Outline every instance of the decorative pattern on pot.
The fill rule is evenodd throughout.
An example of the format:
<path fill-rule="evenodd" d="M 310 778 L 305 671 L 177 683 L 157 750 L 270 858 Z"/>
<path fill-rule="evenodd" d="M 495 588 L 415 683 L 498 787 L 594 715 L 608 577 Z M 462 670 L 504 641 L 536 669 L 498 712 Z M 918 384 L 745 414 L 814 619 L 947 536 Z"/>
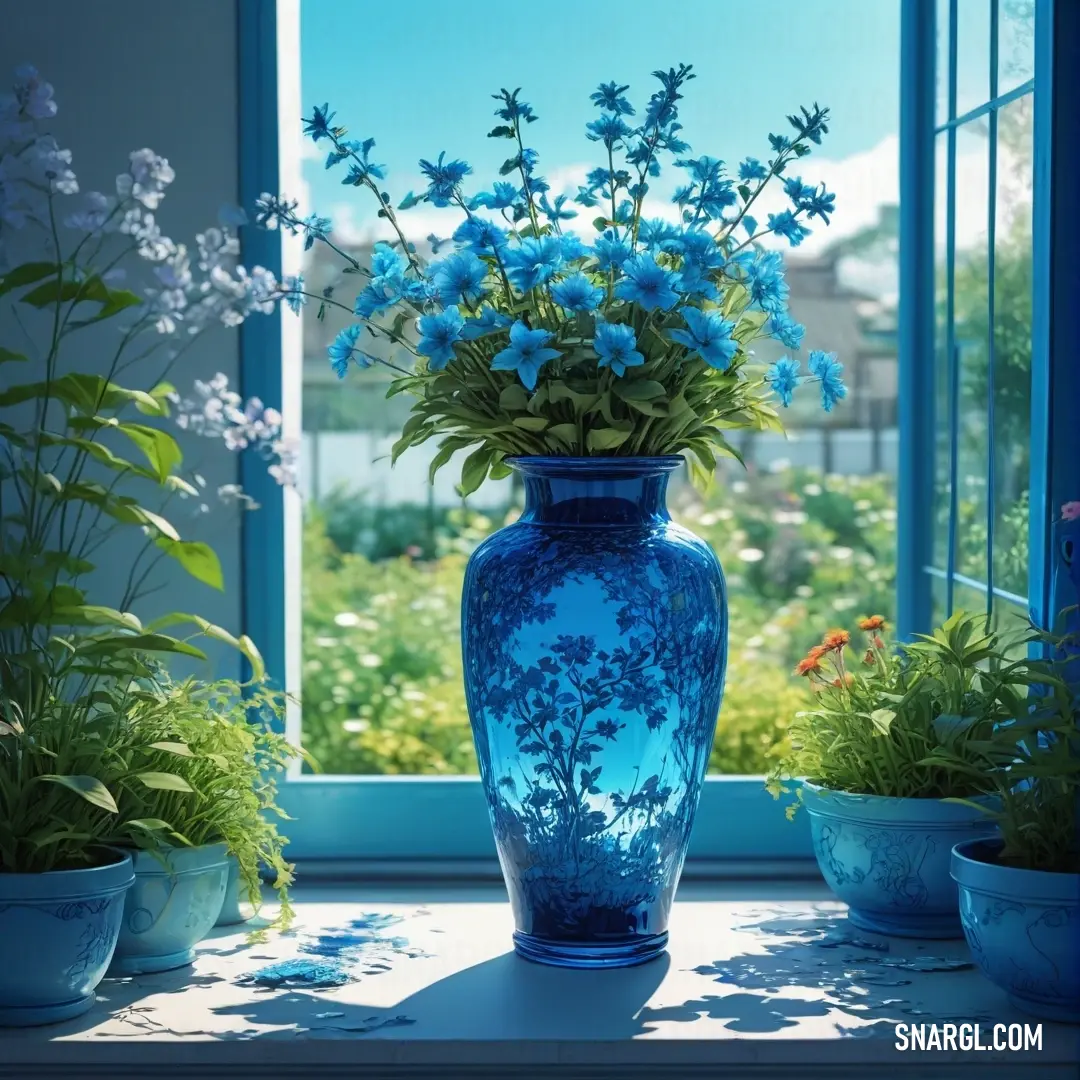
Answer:
<path fill-rule="evenodd" d="M 235 856 L 231 852 L 227 855 L 228 875 L 225 895 L 220 913 L 216 921 L 215 926 L 231 926 L 246 922 L 253 917 L 254 909 L 250 901 L 246 886 L 240 880 L 239 864 Z"/>
<path fill-rule="evenodd" d="M 465 580 L 462 624 L 467 699 L 486 797 L 516 923 L 515 949 L 529 959 L 570 966 L 618 966 L 643 962 L 664 951 L 671 903 L 683 864 L 712 743 L 723 684 L 727 626 L 724 578 L 712 549 L 668 518 L 664 500 L 668 476 L 682 461 L 677 458 L 521 458 L 510 461 L 525 478 L 526 508 L 520 520 L 490 537 L 471 557 Z"/>
<path fill-rule="evenodd" d="M 1044 1019 L 1080 1023 L 1080 874 L 1052 873 L 1000 865 L 994 861 L 1002 845 L 1000 841 L 970 841 L 957 845 L 952 854 L 952 874 L 959 889 L 959 909 L 963 931 L 976 963 L 989 979 L 1008 993 L 1010 1001 L 1019 1009 Z"/>
<path fill-rule="evenodd" d="M 805 782 L 805 806 L 809 814 L 815 855 L 825 880 L 837 897 L 849 905 L 849 919 L 861 929 L 904 937 L 959 938 L 963 933 L 958 914 L 956 886 L 949 873 L 953 845 L 995 831 L 992 822 L 974 808 L 934 799 L 896 798 L 831 791 Z"/>
<path fill-rule="evenodd" d="M 135 882 L 125 902 L 123 923 L 113 962 L 109 970 L 110 975 L 131 975 L 169 970 L 190 963 L 194 956 L 194 947 L 214 926 L 222 909 L 228 880 L 227 847 L 223 843 L 191 848 L 173 848 L 159 854 L 141 851 L 135 855 Z"/>
<path fill-rule="evenodd" d="M 66 1020 L 86 1012 L 95 1002 L 94 990 L 105 974 L 120 933 L 125 894 L 134 881 L 131 856 L 116 851 L 113 862 L 100 867 L 33 874 L 0 874 L 0 1026 L 30 1026 Z"/>

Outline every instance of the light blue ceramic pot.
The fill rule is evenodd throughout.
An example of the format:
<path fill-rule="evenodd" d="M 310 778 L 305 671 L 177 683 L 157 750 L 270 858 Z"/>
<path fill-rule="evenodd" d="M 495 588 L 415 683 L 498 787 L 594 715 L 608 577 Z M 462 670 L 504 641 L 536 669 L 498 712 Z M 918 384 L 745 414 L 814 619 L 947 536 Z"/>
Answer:
<path fill-rule="evenodd" d="M 254 908 L 250 901 L 247 888 L 240 879 L 239 865 L 235 856 L 230 852 L 227 857 L 228 865 L 228 875 L 226 891 L 221 911 L 216 922 L 215 926 L 229 926 L 242 924 L 250 920 L 254 914 Z"/>
<path fill-rule="evenodd" d="M 960 917 L 967 942 L 979 967 L 992 982 L 1006 991 L 1014 1006 L 1043 1019 L 1080 1023 L 1080 874 L 1042 872 L 1000 865 L 994 861 L 1003 844 L 1000 840 L 962 842 L 952 852 L 952 875 L 958 885 Z"/>
<path fill-rule="evenodd" d="M 121 924 L 125 894 L 135 880 L 129 854 L 111 850 L 112 862 L 98 867 L 33 874 L 0 873 L 0 1026 L 29 1026 L 61 1021 L 80 1015 L 94 1005 L 94 990 L 104 975 L 114 952 Z"/>
<path fill-rule="evenodd" d="M 837 897 L 849 905 L 849 920 L 862 929 L 902 937 L 951 938 L 964 936 L 958 913 L 957 888 L 949 873 L 952 848 L 963 841 L 992 834 L 995 827 L 986 816 L 974 808 L 937 799 L 898 798 L 837 792 L 804 782 L 804 804 L 810 816 L 814 852 L 824 878 Z"/>
<path fill-rule="evenodd" d="M 135 882 L 125 901 L 123 923 L 109 975 L 113 976 L 130 975 L 170 970 L 190 963 L 194 956 L 194 947 L 214 926 L 222 908 L 228 880 L 227 848 L 224 843 L 190 848 L 172 848 L 158 854 L 140 850 L 135 856 Z"/>

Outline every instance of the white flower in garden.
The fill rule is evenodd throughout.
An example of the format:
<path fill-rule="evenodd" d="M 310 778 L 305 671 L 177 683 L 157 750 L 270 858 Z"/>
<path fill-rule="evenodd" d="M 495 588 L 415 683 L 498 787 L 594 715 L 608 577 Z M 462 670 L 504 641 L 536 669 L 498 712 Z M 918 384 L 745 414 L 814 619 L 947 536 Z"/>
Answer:
<path fill-rule="evenodd" d="M 166 159 L 147 148 L 130 153 L 129 172 L 117 176 L 116 183 L 117 195 L 122 199 L 133 198 L 148 209 L 156 209 L 164 196 L 165 189 L 175 178 L 175 173 Z"/>
<path fill-rule="evenodd" d="M 196 239 L 199 255 L 198 265 L 200 270 L 207 272 L 238 255 L 240 250 L 238 239 L 226 231 L 212 226 L 204 232 L 196 235 Z"/>
<path fill-rule="evenodd" d="M 756 562 L 761 561 L 764 557 L 764 553 L 761 549 L 753 548 L 743 548 L 737 554 L 739 559 L 745 562 Z"/>
<path fill-rule="evenodd" d="M 61 194 L 75 194 L 79 191 L 77 179 L 71 168 L 72 155 L 70 150 L 61 150 L 52 136 L 44 135 L 38 137 L 19 159 L 27 165 L 29 182 L 50 188 L 54 192 Z"/>
<path fill-rule="evenodd" d="M 91 191 L 85 194 L 83 198 L 83 208 L 69 213 L 64 219 L 64 225 L 75 230 L 93 235 L 103 231 L 106 227 L 108 220 L 113 208 L 113 201 L 103 193 Z"/>
<path fill-rule="evenodd" d="M 52 85 L 42 80 L 36 68 L 30 65 L 22 65 L 15 70 L 14 96 L 22 113 L 30 119 L 41 120 L 52 118 L 57 112 L 57 106 L 53 98 L 54 91 Z"/>

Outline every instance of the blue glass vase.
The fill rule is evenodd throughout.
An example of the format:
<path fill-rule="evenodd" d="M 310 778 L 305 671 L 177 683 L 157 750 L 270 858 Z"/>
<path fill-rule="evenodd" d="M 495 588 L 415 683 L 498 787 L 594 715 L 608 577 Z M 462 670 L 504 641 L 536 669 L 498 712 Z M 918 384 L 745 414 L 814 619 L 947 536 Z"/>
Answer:
<path fill-rule="evenodd" d="M 724 682 L 727 646 L 727 606 L 723 571 L 709 545 L 669 519 L 665 500 L 668 478 L 683 462 L 678 456 L 653 458 L 522 457 L 507 462 L 524 477 L 526 504 L 521 518 L 488 538 L 472 555 L 465 576 L 462 627 L 466 697 L 495 839 L 515 918 L 514 949 L 527 959 L 571 967 L 612 967 L 643 963 L 665 951 L 669 916 L 709 758 Z"/>

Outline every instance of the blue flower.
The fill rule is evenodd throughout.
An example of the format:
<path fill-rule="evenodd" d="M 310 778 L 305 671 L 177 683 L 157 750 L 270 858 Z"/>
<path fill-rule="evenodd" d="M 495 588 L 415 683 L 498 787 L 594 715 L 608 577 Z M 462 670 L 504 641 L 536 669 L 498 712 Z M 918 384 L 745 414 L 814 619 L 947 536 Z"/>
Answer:
<path fill-rule="evenodd" d="M 790 198 L 797 208 L 800 208 L 802 203 L 808 196 L 811 197 L 815 194 L 815 187 L 805 185 L 800 177 L 789 177 L 784 180 L 783 189 L 786 195 Z"/>
<path fill-rule="evenodd" d="M 521 196 L 520 190 L 513 184 L 505 181 L 496 181 L 491 193 L 485 192 L 478 193 L 468 202 L 469 209 L 474 210 L 482 207 L 491 210 L 500 210 L 508 208 L 514 204 Z"/>
<path fill-rule="evenodd" d="M 419 161 L 420 169 L 430 182 L 425 196 L 434 206 L 443 207 L 450 205 L 459 195 L 459 187 L 464 177 L 472 172 L 471 166 L 460 160 L 444 162 L 445 151 L 440 153 L 438 160 L 434 163 L 424 160 Z"/>
<path fill-rule="evenodd" d="M 468 341 L 486 336 L 508 326 L 512 321 L 510 317 L 498 312 L 489 305 L 484 305 L 478 317 L 467 319 L 462 334 L 462 339 Z"/>
<path fill-rule="evenodd" d="M 609 150 L 618 145 L 632 131 L 618 113 L 605 113 L 599 119 L 586 123 L 586 137 L 591 141 L 602 141 Z"/>
<path fill-rule="evenodd" d="M 362 143 L 355 141 L 346 141 L 339 144 L 328 156 L 325 167 L 329 169 L 347 157 L 353 158 L 348 174 L 341 184 L 345 185 L 359 186 L 372 179 L 384 179 L 386 175 L 386 166 L 369 161 L 370 153 L 375 144 L 375 140 L 369 138 Z"/>
<path fill-rule="evenodd" d="M 539 207 L 547 219 L 554 222 L 571 219 L 577 216 L 577 211 L 563 208 L 568 200 L 566 195 L 562 194 L 556 196 L 553 206 L 548 200 L 547 195 L 543 193 L 539 200 Z"/>
<path fill-rule="evenodd" d="M 303 135 L 310 137 L 316 144 L 324 137 L 331 137 L 330 123 L 336 114 L 330 111 L 327 103 L 320 108 L 316 106 L 313 110 L 313 118 L 304 121 Z"/>
<path fill-rule="evenodd" d="M 563 308 L 573 311 L 590 311 L 596 309 L 604 296 L 604 289 L 594 285 L 585 274 L 578 272 L 564 279 L 553 286 L 551 292 L 553 300 Z"/>
<path fill-rule="evenodd" d="M 678 226 L 661 218 L 642 220 L 639 225 L 638 240 L 645 247 L 650 250 L 661 250 L 670 252 L 679 248 L 682 234 Z"/>
<path fill-rule="evenodd" d="M 492 222 L 478 217 L 472 217 L 463 222 L 454 232 L 453 239 L 456 243 L 463 245 L 476 254 L 491 254 L 505 247 L 507 242 L 507 233 Z"/>
<path fill-rule="evenodd" d="M 625 261 L 622 268 L 624 276 L 616 286 L 616 296 L 629 302 L 636 303 L 649 312 L 657 307 L 667 311 L 677 303 L 679 296 L 677 289 L 679 278 L 677 274 L 659 266 L 650 254 L 638 254 Z"/>
<path fill-rule="evenodd" d="M 784 263 L 782 255 L 774 250 L 759 255 L 747 268 L 747 283 L 750 293 L 751 301 L 770 314 L 784 313 L 790 289 L 784 279 Z"/>
<path fill-rule="evenodd" d="M 829 215 L 835 212 L 835 193 L 828 193 L 823 182 L 819 190 L 815 189 L 804 201 L 803 206 L 809 218 L 820 217 L 827 226 L 830 222 Z"/>
<path fill-rule="evenodd" d="M 804 327 L 798 323 L 786 312 L 780 312 L 772 315 L 765 325 L 764 332 L 768 335 L 782 342 L 787 348 L 796 349 L 800 348 L 805 331 Z"/>
<path fill-rule="evenodd" d="M 561 252 L 564 262 L 569 263 L 589 255 L 589 249 L 576 234 L 566 233 L 559 236 Z"/>
<path fill-rule="evenodd" d="M 780 400 L 783 407 L 790 407 L 794 391 L 801 381 L 799 361 L 785 357 L 777 361 L 770 366 L 766 374 L 767 379 Z"/>
<path fill-rule="evenodd" d="M 636 349 L 637 343 L 632 326 L 624 324 L 613 324 L 599 319 L 595 325 L 594 340 L 594 348 L 598 356 L 598 367 L 610 367 L 616 376 L 623 376 L 627 368 L 644 365 L 644 356 Z"/>
<path fill-rule="evenodd" d="M 449 243 L 448 239 L 439 237 L 433 232 L 428 234 L 426 239 L 431 249 L 432 255 L 437 255 L 442 247 Z"/>
<path fill-rule="evenodd" d="M 709 366 L 721 371 L 726 371 L 738 348 L 738 344 L 732 336 L 736 325 L 733 321 L 724 319 L 718 311 L 704 311 L 691 307 L 685 307 L 680 312 L 689 330 L 676 329 L 669 332 L 671 339 L 683 345 L 700 356 Z"/>
<path fill-rule="evenodd" d="M 563 264 L 564 258 L 562 245 L 559 237 L 546 235 L 538 238 L 530 237 L 522 240 L 518 247 L 509 249 L 505 252 L 504 261 L 508 276 L 515 286 L 524 293 L 550 280 Z"/>
<path fill-rule="evenodd" d="M 798 246 L 806 236 L 811 235 L 811 230 L 802 225 L 790 211 L 784 211 L 778 214 L 768 214 L 769 229 L 778 235 L 786 238 L 792 247 Z"/>
<path fill-rule="evenodd" d="M 514 323 L 510 331 L 510 345 L 495 356 L 491 365 L 492 370 L 516 371 L 522 383 L 531 391 L 535 388 L 539 371 L 544 363 L 559 356 L 558 350 L 546 347 L 546 343 L 552 338 L 553 333 L 542 329 L 530 330 L 525 323 L 519 320 Z"/>
<path fill-rule="evenodd" d="M 527 122 L 534 122 L 537 118 L 530 105 L 525 102 L 519 101 L 517 97 L 519 90 L 510 92 L 503 89 L 500 94 L 492 95 L 495 100 L 503 102 L 504 107 L 496 110 L 495 115 L 508 122 L 523 120 Z"/>
<path fill-rule="evenodd" d="M 402 299 L 405 294 L 405 282 L 403 278 L 382 288 L 373 284 L 368 286 L 358 295 L 354 304 L 353 313 L 360 318 L 369 319 L 376 313 L 392 306 Z"/>
<path fill-rule="evenodd" d="M 597 90 L 590 97 L 597 107 L 608 112 L 625 115 L 634 115 L 634 110 L 623 94 L 629 89 L 629 85 L 619 86 L 613 81 L 606 84 L 600 84 Z"/>
<path fill-rule="evenodd" d="M 621 239 L 614 231 L 608 230 L 594 243 L 594 252 L 598 260 L 599 268 L 603 270 L 614 268 L 619 269 L 631 257 L 632 251 L 630 244 L 625 240 Z"/>
<path fill-rule="evenodd" d="M 304 279 L 302 273 L 294 276 L 286 276 L 282 282 L 284 289 L 282 299 L 294 314 L 299 314 L 302 306 L 307 302 L 307 298 L 304 294 Z"/>
<path fill-rule="evenodd" d="M 483 283 L 488 273 L 488 266 L 470 251 L 458 251 L 431 267 L 430 272 L 437 291 L 443 302 L 458 303 L 463 301 L 467 303 L 478 297 L 483 290 Z"/>
<path fill-rule="evenodd" d="M 441 313 L 421 316 L 417 321 L 417 327 L 421 336 L 417 346 L 417 351 L 428 358 L 428 370 L 442 370 L 455 356 L 454 343 L 461 340 L 464 320 L 456 306 L 450 305 Z"/>
<path fill-rule="evenodd" d="M 741 181 L 748 182 L 758 180 L 763 180 L 767 174 L 767 168 L 757 159 L 752 157 L 748 157 L 740 164 L 739 171 L 739 177 Z"/>
<path fill-rule="evenodd" d="M 842 380 L 843 364 L 837 360 L 836 354 L 817 350 L 810 352 L 808 366 L 811 374 L 819 380 L 821 389 L 822 407 L 825 412 L 830 412 L 838 401 L 846 397 L 847 389 Z"/>
<path fill-rule="evenodd" d="M 779 154 L 785 151 L 791 147 L 791 141 L 786 136 L 773 134 L 769 134 L 769 139 L 770 145 L 775 153 Z"/>
<path fill-rule="evenodd" d="M 371 267 L 373 283 L 380 285 L 387 281 L 399 279 L 408 267 L 405 258 L 386 243 L 378 243 L 374 248 L 371 260 Z"/>
<path fill-rule="evenodd" d="M 361 324 L 353 324 L 340 331 L 328 349 L 328 354 L 332 368 L 339 379 L 344 378 L 356 349 L 356 341 L 363 328 Z"/>
<path fill-rule="evenodd" d="M 331 219 L 320 217 L 313 213 L 306 218 L 300 223 L 304 233 L 304 250 L 309 250 L 317 240 L 325 240 L 331 227 Z"/>
<path fill-rule="evenodd" d="M 713 280 L 713 272 L 721 268 L 725 261 L 724 254 L 708 231 L 701 229 L 691 229 L 683 233 L 682 246 L 683 261 L 681 269 L 682 287 L 687 294 L 701 295 L 712 299 L 716 298 L 716 289 Z"/>

